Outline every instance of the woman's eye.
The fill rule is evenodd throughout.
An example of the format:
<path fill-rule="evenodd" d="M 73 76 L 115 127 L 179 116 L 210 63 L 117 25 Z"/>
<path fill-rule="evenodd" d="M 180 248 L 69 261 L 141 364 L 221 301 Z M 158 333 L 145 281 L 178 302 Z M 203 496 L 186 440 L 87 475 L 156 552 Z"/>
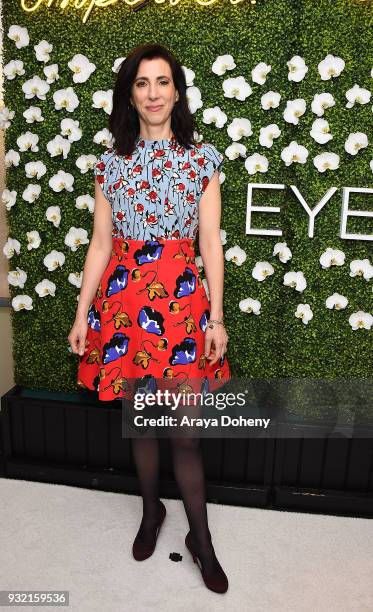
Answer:
<path fill-rule="evenodd" d="M 168 81 L 161 81 L 160 83 L 163 85 L 168 85 Z M 144 85 L 146 83 L 142 82 L 138 82 L 137 85 L 140 86 Z"/>

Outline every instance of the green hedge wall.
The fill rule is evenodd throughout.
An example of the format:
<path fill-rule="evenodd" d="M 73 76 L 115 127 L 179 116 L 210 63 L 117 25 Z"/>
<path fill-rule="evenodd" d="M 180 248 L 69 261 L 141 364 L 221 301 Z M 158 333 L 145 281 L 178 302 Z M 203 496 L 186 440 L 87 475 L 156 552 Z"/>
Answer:
<path fill-rule="evenodd" d="M 75 199 L 82 194 L 94 194 L 93 173 L 81 174 L 74 162 L 81 153 L 99 156 L 103 149 L 92 141 L 95 133 L 108 125 L 106 112 L 92 108 L 92 93 L 113 88 L 116 74 L 111 71 L 115 59 L 126 55 L 133 46 L 150 41 L 166 44 L 184 64 L 196 72 L 195 84 L 202 92 L 203 107 L 195 113 L 200 132 L 222 152 L 232 143 L 225 129 L 235 116 L 250 118 L 254 135 L 239 141 L 247 146 L 247 155 L 257 152 L 266 155 L 270 163 L 267 173 L 248 176 L 243 158 L 224 161 L 225 180 L 221 186 L 223 206 L 221 227 L 228 233 L 224 251 L 238 243 L 248 256 L 242 267 L 226 260 L 224 309 L 229 334 L 228 355 L 234 376 L 272 378 L 369 378 L 372 374 L 371 330 L 352 330 L 347 319 L 355 310 L 372 310 L 372 283 L 349 275 L 349 261 L 372 257 L 371 243 L 338 239 L 342 186 L 372 187 L 372 172 L 368 163 L 373 158 L 371 144 L 353 157 L 344 151 L 344 142 L 350 132 L 361 131 L 368 134 L 372 116 L 371 103 L 346 109 L 345 92 L 356 83 L 370 90 L 372 61 L 371 6 L 351 0 L 258 0 L 257 6 L 219 2 L 206 8 L 189 1 L 173 7 L 151 3 L 136 12 L 121 3 L 92 13 L 85 25 L 81 24 L 82 12 L 43 8 L 27 16 L 16 1 L 8 4 L 4 10 L 4 65 L 12 59 L 23 59 L 27 74 L 5 83 L 5 105 L 16 114 L 6 132 L 6 150 L 17 149 L 17 137 L 28 129 L 40 136 L 39 153 L 22 152 L 20 166 L 7 169 L 7 189 L 18 191 L 17 202 L 8 214 L 9 236 L 21 242 L 21 253 L 9 259 L 9 269 L 22 268 L 29 274 L 24 288 L 10 287 L 12 297 L 24 292 L 33 298 L 33 310 L 13 312 L 15 382 L 28 387 L 64 391 L 75 391 L 77 357 L 69 352 L 67 337 L 74 319 L 78 289 L 68 282 L 68 274 L 82 270 L 87 248 L 83 246 L 73 253 L 63 242 L 71 226 L 86 228 L 91 236 L 93 216 L 86 210 L 76 210 Z M 44 38 L 54 45 L 49 63 L 58 63 L 61 78 L 51 86 L 46 101 L 25 99 L 20 85 L 35 74 L 43 77 L 43 64 L 36 60 L 33 46 Z M 283 229 L 281 238 L 245 235 L 247 182 L 286 184 L 285 191 L 257 190 L 254 203 L 281 207 L 281 214 L 253 214 L 253 226 Z M 316 116 L 311 111 L 312 97 L 327 90 L 336 98 L 336 105 L 325 112 L 334 137 L 327 145 L 317 144 L 308 133 Z M 66 117 L 78 120 L 83 134 L 81 140 L 72 144 L 68 159 L 50 157 L 45 144 L 60 132 L 60 121 Z M 25 177 L 24 163 L 42 159 L 49 170 L 41 179 L 42 196 L 31 205 L 22 200 L 22 192 L 31 181 Z M 296 185 L 312 209 L 331 185 L 338 190 L 316 219 L 314 239 L 307 236 L 308 218 L 289 186 Z M 85 83 L 75 85 L 67 63 L 75 53 L 84 53 L 98 68 Z M 222 83 L 225 78 L 244 75 L 254 90 L 244 102 L 224 97 Z M 329 53 L 343 58 L 347 64 L 340 77 L 322 82 L 316 66 Z M 72 85 L 79 98 L 79 105 L 73 113 L 54 110 L 53 91 Z M 308 163 L 286 167 L 279 154 L 294 139 L 309 149 Z M 313 156 L 329 149 L 341 155 L 340 169 L 320 174 L 312 163 Z M 295 127 L 282 118 L 286 100 L 304 97 L 308 108 Z M 48 187 L 48 179 L 61 168 L 75 176 L 74 191 L 55 193 Z M 288 81 L 287 61 L 296 53 L 302 56 L 310 70 L 300 83 Z M 345 251 L 345 266 L 322 270 L 318 258 L 328 246 Z M 217 105 L 229 116 L 223 129 L 202 123 L 203 109 Z M 260 127 L 276 122 L 282 133 L 270 149 L 258 145 Z M 28 27 L 30 46 L 19 49 L 5 36 L 12 24 Z M 303 294 L 283 285 L 284 272 L 303 270 L 308 284 Z M 218 55 L 232 54 L 238 66 L 221 77 L 214 74 L 210 68 Z M 48 273 L 42 259 L 52 248 L 63 252 L 67 258 L 62 269 Z M 264 86 L 251 82 L 251 69 L 262 60 L 273 67 Z M 261 283 L 250 275 L 256 261 L 270 261 L 276 272 Z M 344 311 L 326 309 L 325 298 L 335 291 L 347 296 L 350 302 Z M 280 107 L 265 111 L 260 106 L 260 96 L 270 89 L 281 93 Z M 56 297 L 39 298 L 34 288 L 45 277 L 57 284 Z M 250 296 L 261 301 L 261 315 L 257 316 L 240 311 L 239 301 Z M 286 241 L 294 257 L 284 265 L 272 253 L 275 243 Z M 30 105 L 41 107 L 44 123 L 27 124 L 21 113 Z M 307 302 L 315 314 L 307 326 L 294 316 L 297 304 Z M 63 216 L 58 229 L 44 218 L 47 207 L 59 204 Z M 349 221 L 348 231 L 372 233 L 372 222 L 363 218 Z M 43 240 L 38 250 L 27 251 L 26 231 L 38 230 Z M 353 204 L 362 209 L 372 205 L 368 197 L 353 195 Z"/>

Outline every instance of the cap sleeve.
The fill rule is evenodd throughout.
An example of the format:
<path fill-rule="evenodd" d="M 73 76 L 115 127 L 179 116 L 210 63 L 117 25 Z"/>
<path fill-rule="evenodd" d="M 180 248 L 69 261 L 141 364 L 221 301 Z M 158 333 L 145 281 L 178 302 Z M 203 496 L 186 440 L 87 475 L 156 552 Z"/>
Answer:
<path fill-rule="evenodd" d="M 201 195 L 203 194 L 216 170 L 221 172 L 224 159 L 223 154 L 219 152 L 215 146 L 210 143 L 204 143 L 202 147 L 201 153 L 204 159 L 200 171 L 201 191 Z"/>
<path fill-rule="evenodd" d="M 113 175 L 113 160 L 115 156 L 115 152 L 111 149 L 106 149 L 100 156 L 93 168 L 94 172 L 94 176 L 96 176 L 102 190 L 105 196 L 111 204 L 113 197 L 112 189 Z"/>

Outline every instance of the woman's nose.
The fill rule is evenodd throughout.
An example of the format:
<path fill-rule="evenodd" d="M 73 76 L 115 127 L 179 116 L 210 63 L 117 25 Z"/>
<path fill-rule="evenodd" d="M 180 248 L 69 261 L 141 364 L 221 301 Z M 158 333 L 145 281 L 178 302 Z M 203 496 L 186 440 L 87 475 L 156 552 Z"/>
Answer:
<path fill-rule="evenodd" d="M 149 89 L 149 98 L 154 99 L 158 98 L 159 97 L 158 88 L 157 86 L 150 86 Z"/>

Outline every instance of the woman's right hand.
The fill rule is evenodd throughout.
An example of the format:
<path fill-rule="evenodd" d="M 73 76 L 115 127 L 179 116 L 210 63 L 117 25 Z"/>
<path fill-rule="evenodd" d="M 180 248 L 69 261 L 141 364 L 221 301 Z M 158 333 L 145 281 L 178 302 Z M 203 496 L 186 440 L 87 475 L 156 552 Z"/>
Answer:
<path fill-rule="evenodd" d="M 83 356 L 86 349 L 86 339 L 88 327 L 88 323 L 85 317 L 80 319 L 75 319 L 73 326 L 68 337 L 69 342 L 73 353 Z"/>

